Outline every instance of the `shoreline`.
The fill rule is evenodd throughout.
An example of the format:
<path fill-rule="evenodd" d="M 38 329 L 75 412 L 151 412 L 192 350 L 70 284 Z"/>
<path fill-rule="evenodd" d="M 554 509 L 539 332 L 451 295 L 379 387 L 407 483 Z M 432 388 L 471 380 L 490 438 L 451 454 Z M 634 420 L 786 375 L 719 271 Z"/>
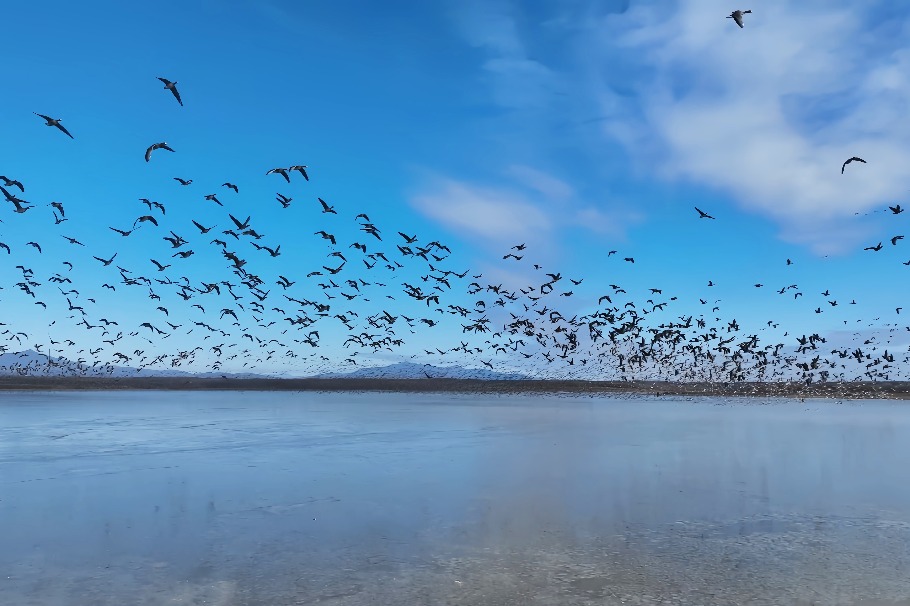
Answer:
<path fill-rule="evenodd" d="M 632 381 L 532 380 L 482 380 L 478 379 L 308 378 L 293 379 L 249 378 L 137 377 L 113 378 L 91 377 L 48 377 L 0 376 L 0 391 L 89 391 L 112 390 L 204 391 L 292 391 L 359 392 L 526 394 L 545 393 L 608 395 L 777 397 L 910 400 L 910 382 L 836 382 L 807 385 L 801 383 L 687 383 Z"/>

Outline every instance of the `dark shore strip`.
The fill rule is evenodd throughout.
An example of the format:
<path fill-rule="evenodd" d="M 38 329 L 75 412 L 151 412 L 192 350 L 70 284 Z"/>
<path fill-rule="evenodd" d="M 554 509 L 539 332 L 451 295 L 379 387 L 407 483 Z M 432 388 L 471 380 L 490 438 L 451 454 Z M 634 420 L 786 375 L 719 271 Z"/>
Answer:
<path fill-rule="evenodd" d="M 252 378 L 130 377 L 126 378 L 0 376 L 0 391 L 157 390 L 293 391 L 451 393 L 517 394 L 530 393 L 671 395 L 800 397 L 854 399 L 910 399 L 910 382 L 837 382 L 808 385 L 801 383 L 688 383 L 629 381 L 531 380 L 488 380 L 468 379 L 322 378 L 279 379 Z"/>

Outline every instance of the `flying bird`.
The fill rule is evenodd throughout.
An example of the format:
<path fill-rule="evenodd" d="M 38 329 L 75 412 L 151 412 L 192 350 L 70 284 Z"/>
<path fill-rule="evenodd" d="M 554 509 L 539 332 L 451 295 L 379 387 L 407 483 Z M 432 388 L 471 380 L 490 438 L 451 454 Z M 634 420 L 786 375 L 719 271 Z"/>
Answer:
<path fill-rule="evenodd" d="M 32 112 L 36 115 L 40 117 L 46 121 L 46 126 L 52 126 L 57 128 L 65 134 L 71 138 L 75 138 L 71 134 L 61 123 L 61 119 L 55 119 L 45 115 L 34 112 Z"/>
<path fill-rule="evenodd" d="M 151 153 L 155 150 L 159 149 L 163 149 L 174 153 L 174 150 L 168 146 L 167 142 L 160 142 L 152 145 L 146 150 L 145 155 L 145 161 L 148 162 L 150 161 Z"/>
<path fill-rule="evenodd" d="M 716 218 L 712 216 L 699 209 L 696 207 L 694 207 L 695 209 L 699 214 L 699 218 L 715 219 Z"/>
<path fill-rule="evenodd" d="M 862 163 L 866 163 L 866 161 L 861 158 L 857 157 L 854 156 L 845 161 L 842 166 L 842 174 L 844 174 L 845 167 L 852 162 L 857 161 Z"/>
<path fill-rule="evenodd" d="M 284 177 L 287 182 L 290 183 L 290 178 L 288 174 L 288 169 L 282 168 L 274 168 L 267 171 L 266 175 L 272 174 L 274 173 L 279 174 Z"/>
<path fill-rule="evenodd" d="M 743 22 L 743 14 L 750 14 L 753 12 L 750 10 L 735 10 L 726 18 L 732 18 L 739 27 L 742 28 L 744 27 Z"/>
<path fill-rule="evenodd" d="M 177 83 L 176 81 L 170 81 L 166 78 L 158 77 L 159 80 L 164 84 L 164 88 L 171 91 L 171 92 L 181 106 L 183 106 L 182 100 L 180 95 L 176 87 Z"/>

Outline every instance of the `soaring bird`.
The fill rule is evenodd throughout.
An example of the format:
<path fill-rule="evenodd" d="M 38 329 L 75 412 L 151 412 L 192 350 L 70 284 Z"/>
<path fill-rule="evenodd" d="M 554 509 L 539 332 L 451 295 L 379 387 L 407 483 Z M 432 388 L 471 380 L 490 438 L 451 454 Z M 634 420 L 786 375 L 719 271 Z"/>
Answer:
<path fill-rule="evenodd" d="M 187 186 L 193 183 L 193 179 L 183 179 L 175 176 L 174 180 L 178 181 L 180 185 L 185 186 Z"/>
<path fill-rule="evenodd" d="M 888 207 L 892 214 L 898 214 L 902 213 L 906 209 L 903 209 L 900 205 L 900 204 L 895 205 L 897 206 L 890 206 Z"/>
<path fill-rule="evenodd" d="M 742 28 L 744 27 L 743 22 L 743 14 L 750 14 L 753 12 L 750 10 L 735 10 L 726 18 L 732 18 L 739 27 Z"/>
<path fill-rule="evenodd" d="M 337 214 L 333 207 L 329 206 L 322 198 L 317 198 L 317 199 L 320 203 L 322 207 L 322 212 L 324 213 L 328 213 Z"/>
<path fill-rule="evenodd" d="M 699 218 L 702 218 L 715 219 L 715 217 L 711 216 L 703 211 L 699 209 L 696 207 L 694 207 L 695 209 L 699 214 Z"/>
<path fill-rule="evenodd" d="M 235 193 L 239 193 L 239 189 L 238 186 L 229 182 L 222 183 L 222 187 L 227 187 L 235 191 Z"/>
<path fill-rule="evenodd" d="M 176 87 L 177 83 L 176 81 L 173 82 L 161 77 L 157 78 L 164 84 L 164 88 L 170 90 L 180 105 L 183 106 L 182 100 L 180 95 Z"/>
<path fill-rule="evenodd" d="M 307 165 L 295 165 L 288 168 L 287 170 L 292 172 L 296 170 L 304 177 L 306 181 L 310 181 L 308 175 L 306 171 Z"/>
<path fill-rule="evenodd" d="M 6 187 L 17 187 L 21 190 L 19 191 L 24 193 L 24 186 L 20 181 L 12 179 L 2 175 L 0 175 L 0 181 L 3 181 Z"/>
<path fill-rule="evenodd" d="M 844 172 L 846 165 L 852 162 L 857 161 L 862 163 L 866 163 L 866 161 L 861 158 L 857 157 L 854 156 L 845 161 L 842 166 L 842 174 L 844 174 Z"/>
<path fill-rule="evenodd" d="M 159 149 L 163 149 L 174 153 L 174 150 L 168 146 L 167 142 L 160 142 L 152 145 L 146 150 L 145 155 L 145 161 L 148 162 L 150 161 L 151 153 L 155 150 Z"/>
<path fill-rule="evenodd" d="M 274 173 L 279 174 L 284 177 L 287 182 L 290 183 L 290 178 L 288 174 L 288 169 L 282 168 L 274 168 L 267 171 L 266 175 L 272 174 Z"/>
<path fill-rule="evenodd" d="M 194 225 L 199 229 L 202 234 L 205 234 L 212 230 L 215 226 L 214 226 L 207 228 L 202 225 L 196 221 L 195 220 L 191 220 Z"/>
<path fill-rule="evenodd" d="M 61 123 L 61 119 L 55 119 L 45 115 L 35 112 L 34 113 L 46 121 L 46 126 L 52 126 L 57 128 L 65 134 L 71 138 L 75 138 L 71 134 Z"/>

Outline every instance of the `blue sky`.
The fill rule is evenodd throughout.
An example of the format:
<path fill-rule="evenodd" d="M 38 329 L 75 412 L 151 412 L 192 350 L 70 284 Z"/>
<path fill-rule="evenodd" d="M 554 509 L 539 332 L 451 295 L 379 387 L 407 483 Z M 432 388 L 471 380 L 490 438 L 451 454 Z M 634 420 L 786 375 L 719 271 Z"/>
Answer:
<path fill-rule="evenodd" d="M 562 304 L 572 313 L 589 311 L 614 282 L 643 302 L 652 286 L 679 298 L 672 315 L 702 313 L 699 298 L 721 299 L 723 313 L 759 330 L 770 318 L 780 322 L 774 337 L 849 328 L 887 331 L 906 295 L 910 244 L 887 240 L 905 231 L 908 216 L 886 212 L 910 190 L 910 139 L 904 113 L 910 86 L 906 43 L 909 9 L 879 2 L 780 1 L 753 8 L 742 31 L 725 17 L 731 7 L 704 0 L 686 2 L 617 0 L 304 3 L 274 0 L 265 2 L 21 3 L 6 8 L 9 27 L 0 43 L 9 91 L 0 101 L 3 134 L 0 173 L 25 182 L 24 198 L 42 207 L 20 216 L 2 209 L 1 239 L 46 278 L 72 253 L 82 291 L 131 327 L 147 318 L 147 292 L 121 288 L 115 297 L 99 288 L 118 274 L 90 258 L 113 254 L 151 278 L 148 256 L 167 261 L 159 232 L 146 227 L 124 240 L 106 227 L 126 227 L 147 210 L 137 200 L 143 196 L 167 204 L 169 228 L 196 239 L 189 218 L 226 228 L 224 212 L 201 198 L 215 192 L 235 216 L 250 215 L 268 243 L 282 242 L 281 266 L 248 252 L 251 263 L 277 274 L 322 265 L 328 250 L 312 231 L 356 232 L 355 213 L 366 212 L 383 230 L 389 247 L 398 229 L 450 245 L 453 269 L 482 272 L 488 281 L 515 287 L 540 281 L 532 262 L 586 281 Z M 20 271 L 3 267 L 4 305 L 25 311 L 17 321 L 32 336 L 60 312 L 58 296 L 46 314 L 34 315 L 32 299 L 15 290 Z M 193 241 L 198 256 L 185 264 L 195 283 L 224 269 L 216 249 Z M 287 184 L 266 169 L 300 163 L 309 165 L 312 181 Z M 454 324 L 411 336 L 418 345 L 461 336 Z M 854 298 L 858 305 L 815 312 L 826 288 L 844 304 Z M 32 111 L 61 118 L 76 140 L 43 125 Z M 44 204 L 62 201 L 71 220 L 55 227 Z M 157 76 L 178 81 L 185 108 L 163 90 Z M 177 152 L 157 151 L 148 165 L 141 159 L 146 146 L 166 140 Z M 521 263 L 500 258 L 520 241 L 529 246 Z M 281 210 L 273 198 L 278 191 L 295 197 L 293 214 Z M 340 217 L 319 215 L 316 195 L 337 207 Z M 791 283 L 805 293 L 800 302 L 774 292 Z M 70 235 L 88 244 L 86 252 L 74 248 L 58 236 Z M 869 161 L 840 171 L 841 162 L 855 154 Z M 45 251 L 39 256 L 21 245 L 38 237 Z M 50 338 L 68 338 L 63 317 Z M 193 347 L 195 335 L 175 335 L 174 342 Z M 219 186 L 225 180 L 240 185 L 239 196 Z M 192 187 L 179 188 L 175 176 L 195 179 Z M 699 221 L 694 205 L 718 218 Z M 861 249 L 884 240 L 881 253 Z"/>

